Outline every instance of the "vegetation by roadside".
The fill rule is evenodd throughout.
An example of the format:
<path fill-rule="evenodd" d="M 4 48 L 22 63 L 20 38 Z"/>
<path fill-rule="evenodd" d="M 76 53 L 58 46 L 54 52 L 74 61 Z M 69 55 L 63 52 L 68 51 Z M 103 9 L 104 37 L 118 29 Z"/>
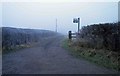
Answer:
<path fill-rule="evenodd" d="M 18 50 L 27 48 L 31 47 L 31 45 L 23 44 L 19 45 L 14 46 L 16 47 L 12 47 L 2 48 L 2 54 L 7 54 L 12 52 L 16 52 Z"/>
<path fill-rule="evenodd" d="M 77 45 L 75 40 L 73 40 L 71 41 L 67 39 L 66 38 L 63 42 L 62 46 L 64 46 L 62 47 L 70 51 L 71 54 L 77 57 L 82 57 L 92 62 L 105 67 L 107 68 L 114 69 L 120 71 L 120 64 L 119 66 L 120 59 L 117 54 L 116 52 L 115 54 L 115 52 L 103 49 L 99 49 L 89 48 L 83 46 L 79 46 L 78 43 Z"/>
<path fill-rule="evenodd" d="M 2 33 L 2 53 L 4 54 L 15 51 L 21 49 L 31 47 L 40 42 L 44 39 L 50 37 L 56 36 L 57 34 L 57 33 L 52 31 L 39 29 L 24 29 L 20 28 L 6 27 L 2 27 L 2 31 L 0 33 Z"/>

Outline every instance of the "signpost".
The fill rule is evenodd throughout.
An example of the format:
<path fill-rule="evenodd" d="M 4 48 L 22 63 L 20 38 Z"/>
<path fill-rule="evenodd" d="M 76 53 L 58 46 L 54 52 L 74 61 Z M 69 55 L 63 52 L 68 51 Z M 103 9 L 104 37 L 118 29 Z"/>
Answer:
<path fill-rule="evenodd" d="M 73 38 L 77 38 L 78 40 L 80 29 L 80 18 L 74 18 L 73 21 L 73 23 L 78 23 L 78 32 L 76 33 L 72 33 L 72 31 L 70 31 L 68 32 L 68 36 L 70 40 Z"/>
<path fill-rule="evenodd" d="M 73 23 L 78 23 L 78 34 L 79 32 L 80 22 L 80 18 L 74 18 L 73 21 Z"/>

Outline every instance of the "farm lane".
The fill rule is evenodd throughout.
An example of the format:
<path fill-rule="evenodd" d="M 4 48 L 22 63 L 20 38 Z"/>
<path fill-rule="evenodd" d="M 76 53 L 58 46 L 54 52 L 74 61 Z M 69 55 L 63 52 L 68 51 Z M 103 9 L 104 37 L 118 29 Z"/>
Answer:
<path fill-rule="evenodd" d="M 2 73 L 5 74 L 110 74 L 117 73 L 116 71 L 110 70 L 103 67 L 98 66 L 87 61 L 81 58 L 82 59 L 78 59 L 70 55 L 67 50 L 63 49 L 61 46 L 62 41 L 64 38 L 63 36 L 59 35 L 57 36 L 44 39 L 38 44 L 36 44 L 36 46 L 29 48 L 23 49 L 16 52 L 11 53 L 3 55 L 2 68 Z"/>

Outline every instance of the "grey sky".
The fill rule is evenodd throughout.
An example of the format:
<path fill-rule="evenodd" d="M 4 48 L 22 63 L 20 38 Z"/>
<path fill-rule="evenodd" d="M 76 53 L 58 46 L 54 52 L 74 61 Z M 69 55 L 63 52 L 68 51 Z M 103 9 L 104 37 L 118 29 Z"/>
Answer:
<path fill-rule="evenodd" d="M 118 3 L 116 2 L 59 2 L 48 3 L 42 2 L 43 3 L 37 2 L 5 2 L 3 3 L 2 4 L 2 24 L 3 26 L 12 27 L 30 28 L 40 29 L 44 29 L 51 30 L 55 31 L 55 20 L 57 17 L 58 23 L 58 32 L 66 34 L 69 30 L 76 31 L 77 31 L 77 24 L 72 23 L 73 18 L 81 17 L 81 24 L 82 26 L 99 23 L 113 22 L 117 22 L 118 20 Z"/>

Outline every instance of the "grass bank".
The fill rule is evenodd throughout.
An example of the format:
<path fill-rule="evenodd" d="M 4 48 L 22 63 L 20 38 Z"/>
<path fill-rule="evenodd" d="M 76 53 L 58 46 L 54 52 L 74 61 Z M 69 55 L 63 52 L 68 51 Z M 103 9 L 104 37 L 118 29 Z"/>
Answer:
<path fill-rule="evenodd" d="M 107 68 L 117 70 L 118 71 L 119 70 L 120 72 L 120 65 L 119 64 L 120 60 L 118 59 L 118 55 L 117 57 L 115 53 L 115 56 L 114 53 L 108 50 L 103 49 L 99 49 L 89 48 L 79 46 L 74 44 L 74 42 L 67 39 L 66 38 L 63 42 L 62 47 L 63 45 L 63 48 L 67 49 L 71 54 L 79 58 L 80 57 L 84 58 L 84 59 L 88 60 L 93 63 L 97 64 L 101 66 L 103 66 Z"/>
<path fill-rule="evenodd" d="M 31 45 L 25 44 L 20 44 L 22 45 L 17 45 L 13 47 L 9 47 L 5 48 L 3 46 L 2 50 L 2 54 L 7 54 L 12 52 L 16 52 L 18 50 L 27 48 L 31 47 Z"/>

